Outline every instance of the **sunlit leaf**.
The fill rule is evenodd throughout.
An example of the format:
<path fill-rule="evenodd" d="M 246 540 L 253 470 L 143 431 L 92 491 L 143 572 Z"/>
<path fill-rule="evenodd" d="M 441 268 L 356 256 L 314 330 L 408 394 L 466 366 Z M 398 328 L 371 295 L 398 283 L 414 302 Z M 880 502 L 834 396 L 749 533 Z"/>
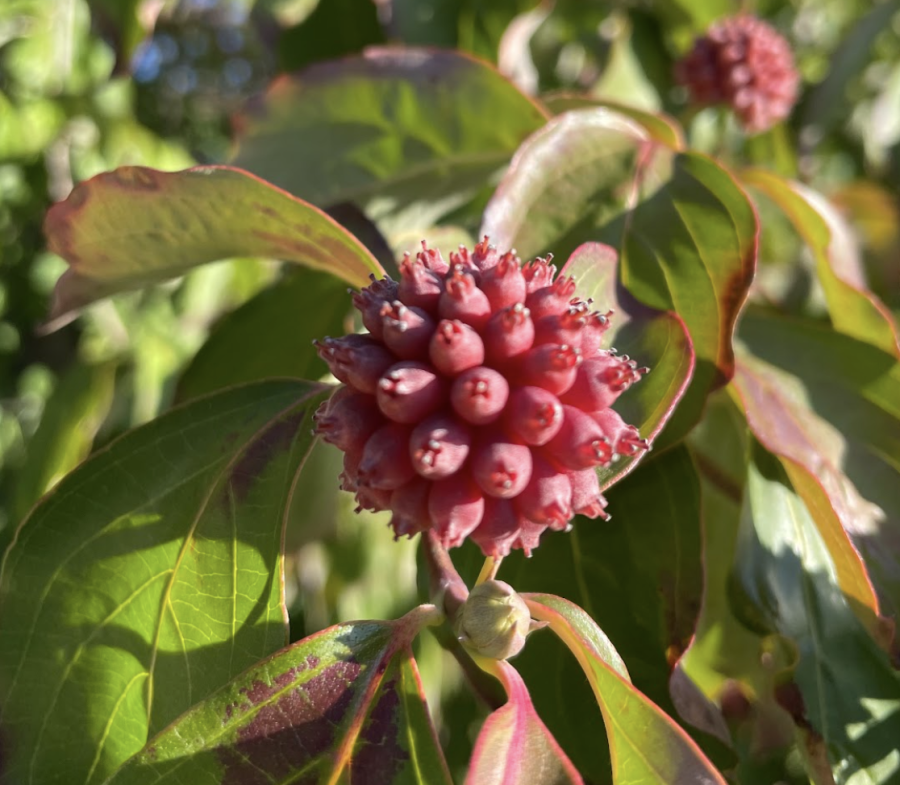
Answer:
<path fill-rule="evenodd" d="M 872 346 L 817 325 L 763 314 L 752 309 L 741 323 L 740 336 L 751 353 L 741 354 L 734 386 L 753 433 L 770 451 L 783 459 L 797 490 L 811 511 L 837 570 L 840 586 L 861 613 L 861 618 L 877 637 L 878 604 L 855 546 L 864 556 L 887 610 L 894 614 L 900 605 L 900 498 L 896 492 L 900 471 L 900 363 L 893 357 Z M 823 489 L 828 503 L 820 498 Z"/>
<path fill-rule="evenodd" d="M 311 415 L 330 388 L 298 381 L 274 381 L 243 386 L 191 402 L 120 438 L 61 481 L 21 526 L 6 556 L 0 576 L 0 702 L 8 779 L 18 783 L 98 783 L 163 727 L 253 663 L 284 646 L 286 640 L 281 549 L 284 518 L 291 502 L 293 480 L 311 446 Z"/>
<path fill-rule="evenodd" d="M 733 375 L 732 332 L 756 265 L 757 227 L 752 207 L 730 174 L 709 159 L 693 153 L 678 153 L 655 139 L 638 123 L 606 108 L 572 110 L 553 119 L 522 146 L 488 206 L 482 229 L 500 247 L 515 247 L 523 257 L 548 252 L 563 256 L 587 239 L 606 242 L 620 250 L 622 284 L 643 304 L 665 311 L 673 309 L 688 327 L 697 359 L 692 385 L 670 427 L 672 439 L 682 436 L 699 417 L 708 392 Z"/>
<path fill-rule="evenodd" d="M 180 275 L 199 264 L 229 257 L 262 256 L 295 262 L 331 273 L 356 286 L 366 285 L 369 273 L 381 273 L 381 266 L 358 240 L 318 209 L 239 169 L 213 166 L 168 173 L 142 167 L 122 167 L 79 184 L 65 201 L 58 203 L 48 213 L 45 226 L 49 249 L 61 255 L 71 266 L 56 285 L 50 319 L 57 319 L 92 301 L 126 289 L 133 289 Z"/>
<path fill-rule="evenodd" d="M 724 784 L 725 780 L 680 726 L 649 699 L 632 686 L 621 660 L 604 634 L 583 609 L 562 598 L 544 594 L 523 594 L 533 618 L 549 622 L 551 628 L 566 644 L 575 656 L 587 677 L 604 718 L 611 752 L 614 785 L 636 782 L 666 784 L 683 782 Z"/>
<path fill-rule="evenodd" d="M 742 173 L 742 180 L 759 189 L 785 212 L 808 245 L 815 258 L 819 280 L 823 287 L 833 325 L 839 331 L 900 357 L 900 334 L 891 313 L 881 301 L 866 288 L 855 237 L 837 211 L 822 195 L 799 183 L 783 179 L 764 170 L 750 170 Z"/>
<path fill-rule="evenodd" d="M 389 785 L 450 785 L 450 777 L 434 732 L 410 644 L 423 622 L 421 608 L 394 622 L 362 621 L 336 625 L 288 647 L 245 672 L 167 727 L 109 780 L 110 785 L 192 785 L 199 782 L 232 783 L 251 781 L 306 782 L 368 782 Z"/>
<path fill-rule="evenodd" d="M 424 228 L 467 201 L 506 165 L 519 144 L 546 121 L 543 109 L 519 91 L 488 64 L 457 52 L 412 48 L 402 49 L 372 48 L 355 57 L 313 66 L 298 74 L 275 81 L 258 106 L 238 119 L 239 145 L 236 163 L 298 196 L 322 207 L 349 200 L 359 205 L 391 232 L 415 226 Z"/>
<path fill-rule="evenodd" d="M 900 737 L 900 677 L 860 623 L 837 584 L 837 574 L 829 552 L 801 498 L 794 493 L 778 461 L 757 448 L 750 466 L 735 567 L 740 586 L 770 627 L 795 641 L 801 656 L 793 674 L 803 700 L 794 710 L 822 739 L 836 777 L 842 782 L 894 783 L 900 771 L 900 758 L 895 741 Z"/>
<path fill-rule="evenodd" d="M 574 252 L 560 273 L 576 278 L 580 297 L 593 299 L 593 306 L 603 311 L 612 310 L 611 326 L 605 337 L 606 344 L 631 357 L 642 366 L 650 367 L 652 371 L 617 400 L 616 406 L 626 421 L 638 427 L 643 437 L 651 440 L 661 431 L 688 386 L 694 366 L 694 351 L 683 321 L 672 312 L 662 312 L 641 305 L 617 283 L 618 262 L 613 249 L 598 243 L 585 243 Z M 622 457 L 609 467 L 598 469 L 602 487 L 607 487 L 632 470 L 644 456 L 643 451 L 634 456 Z"/>
<path fill-rule="evenodd" d="M 555 93 L 540 98 L 547 109 L 556 115 L 573 110 L 594 107 L 605 107 L 625 116 L 638 123 L 656 140 L 676 150 L 681 150 L 685 145 L 683 131 L 673 118 L 665 114 L 652 112 L 632 106 L 583 94 Z"/>
<path fill-rule="evenodd" d="M 475 744 L 465 785 L 534 785 L 541 782 L 550 785 L 581 785 L 583 780 L 535 711 L 526 686 L 518 672 L 508 662 L 491 660 L 481 666 L 501 680 L 509 701 L 487 718 Z"/>

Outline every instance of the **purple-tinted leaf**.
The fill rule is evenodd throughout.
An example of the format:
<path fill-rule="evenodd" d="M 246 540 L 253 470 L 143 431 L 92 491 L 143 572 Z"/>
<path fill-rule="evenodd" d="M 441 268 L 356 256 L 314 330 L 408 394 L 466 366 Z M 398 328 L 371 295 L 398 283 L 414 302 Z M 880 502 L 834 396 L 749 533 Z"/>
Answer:
<path fill-rule="evenodd" d="M 742 181 L 757 188 L 780 207 L 806 242 L 814 256 L 819 280 L 823 287 L 833 325 L 839 331 L 900 357 L 900 333 L 888 308 L 866 287 L 861 261 L 852 232 L 838 212 L 822 195 L 799 183 L 781 178 L 764 170 L 750 170 L 742 173 Z"/>
<path fill-rule="evenodd" d="M 122 290 L 133 289 L 183 274 L 196 265 L 230 257 L 261 256 L 294 262 L 331 273 L 356 286 L 365 285 L 370 273 L 383 273 L 380 265 L 360 242 L 320 210 L 238 168 L 213 166 L 168 173 L 144 167 L 124 167 L 99 175 L 76 186 L 67 199 L 49 210 L 45 225 L 49 248 L 63 257 L 70 267 L 56 285 L 50 317 L 54 321 L 93 301 Z"/>
<path fill-rule="evenodd" d="M 725 781 L 693 741 L 677 723 L 648 698 L 632 686 L 624 665 L 605 635 L 584 610 L 564 598 L 542 594 L 524 594 L 533 618 L 549 622 L 551 628 L 565 643 L 575 656 L 587 677 L 603 715 L 611 752 L 614 785 L 636 782 L 666 785 L 673 783 L 706 783 L 724 785 Z"/>
<path fill-rule="evenodd" d="M 483 726 L 475 745 L 465 785 L 536 785 L 541 782 L 550 785 L 581 785 L 583 780 L 535 711 L 525 683 L 515 669 L 506 661 L 484 660 L 482 667 L 495 675 L 502 683 L 507 693 L 508 702 L 489 716 Z"/>
<path fill-rule="evenodd" d="M 593 299 L 595 307 L 602 311 L 613 310 L 610 330 L 606 335 L 606 344 L 630 356 L 642 366 L 650 366 L 651 372 L 617 401 L 616 406 L 626 421 L 637 426 L 644 438 L 652 439 L 661 431 L 689 384 L 694 367 L 694 353 L 692 343 L 682 320 L 672 312 L 661 312 L 640 304 L 617 282 L 618 262 L 615 252 L 608 246 L 597 243 L 585 243 L 572 254 L 561 273 L 575 278 L 580 296 Z M 598 470 L 602 487 L 607 487 L 632 470 L 645 454 L 641 451 L 635 456 L 622 458 L 610 467 Z"/>
<path fill-rule="evenodd" d="M 434 732 L 410 644 L 422 625 L 429 622 L 434 609 L 423 605 L 395 622 L 365 621 L 340 624 L 302 640 L 249 669 L 163 730 L 109 779 L 109 785 L 224 783 L 288 782 L 301 783 L 348 782 L 376 785 L 450 785 L 450 776 Z"/>
<path fill-rule="evenodd" d="M 731 175 L 711 160 L 695 153 L 681 153 L 662 143 L 637 122 L 605 107 L 564 112 L 531 137 L 520 149 L 486 209 L 482 232 L 500 247 L 516 247 L 523 256 L 549 252 L 564 256 L 587 239 L 607 242 L 620 250 L 622 283 L 632 296 L 652 308 L 677 312 L 689 330 L 697 360 L 692 384 L 669 429 L 671 441 L 684 435 L 699 418 L 707 394 L 732 376 L 734 368 L 732 333 L 754 272 L 757 247 L 757 224 L 752 206 Z"/>
<path fill-rule="evenodd" d="M 466 203 L 505 166 L 523 140 L 546 121 L 545 111 L 486 63 L 459 52 L 411 48 L 370 48 L 355 57 L 323 63 L 275 81 L 260 102 L 239 119 L 237 164 L 317 205 L 328 206 L 342 201 L 359 205 L 388 232 L 427 228 L 439 217 Z"/>
<path fill-rule="evenodd" d="M 875 347 L 817 325 L 765 315 L 752 309 L 742 322 L 740 336 L 749 351 L 740 355 L 734 387 L 753 433 L 768 450 L 778 456 L 809 509 L 833 560 L 840 586 L 876 638 L 883 639 L 877 619 L 879 606 L 854 544 L 865 557 L 887 610 L 893 614 L 900 605 L 900 497 L 896 492 L 900 479 L 900 362 Z"/>

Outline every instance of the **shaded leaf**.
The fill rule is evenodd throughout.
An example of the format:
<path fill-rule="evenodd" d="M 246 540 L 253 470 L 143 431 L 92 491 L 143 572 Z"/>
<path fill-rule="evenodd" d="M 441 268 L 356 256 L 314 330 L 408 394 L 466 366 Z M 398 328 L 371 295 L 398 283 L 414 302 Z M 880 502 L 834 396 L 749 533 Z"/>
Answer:
<path fill-rule="evenodd" d="M 179 408 L 121 437 L 62 480 L 20 527 L 4 561 L 0 582 L 0 707 L 9 781 L 31 783 L 61 780 L 71 783 L 101 783 L 122 761 L 142 748 L 147 738 L 257 660 L 284 646 L 286 636 L 281 551 L 283 521 L 291 502 L 293 480 L 312 444 L 311 415 L 330 388 L 298 381 L 271 381 L 228 390 Z"/>
<path fill-rule="evenodd" d="M 549 252 L 565 255 L 586 239 L 608 242 L 620 251 L 622 284 L 641 303 L 660 310 L 675 310 L 689 329 L 697 359 L 693 382 L 671 426 L 671 440 L 683 435 L 699 418 L 707 393 L 733 375 L 732 332 L 756 265 L 757 226 L 752 206 L 729 173 L 710 160 L 694 153 L 679 154 L 650 136 L 638 123 L 607 108 L 573 110 L 553 119 L 522 146 L 488 206 L 482 229 L 500 247 L 516 247 L 523 256 Z"/>
<path fill-rule="evenodd" d="M 894 615 L 900 607 L 900 498 L 897 493 L 900 469 L 900 365 L 895 358 L 872 346 L 813 324 L 763 314 L 753 309 L 742 320 L 739 336 L 751 353 L 741 355 L 734 384 L 752 432 L 770 451 L 782 458 L 800 494 L 811 511 L 837 570 L 840 586 L 861 613 L 861 618 L 879 639 L 877 616 L 879 607 L 854 544 L 864 556 L 887 610 Z M 827 496 L 827 505 L 821 497 L 822 489 Z"/>
<path fill-rule="evenodd" d="M 28 444 L 25 463 L 16 475 L 14 498 L 12 508 L 14 523 L 19 523 L 42 495 L 87 456 L 91 449 L 94 439 L 108 412 L 112 401 L 115 382 L 115 364 L 76 364 L 62 376 L 44 410 L 38 427 Z"/>
<path fill-rule="evenodd" d="M 834 774 L 842 782 L 888 783 L 896 781 L 898 766 L 896 741 L 900 736 L 900 675 L 892 669 L 884 652 L 879 649 L 856 618 L 837 582 L 837 573 L 827 548 L 802 500 L 794 492 L 778 460 L 757 448 L 750 466 L 735 568 L 740 585 L 762 618 L 775 630 L 795 641 L 801 654 L 794 673 L 803 700 L 791 707 L 800 724 L 808 722 L 826 746 Z"/>
<path fill-rule="evenodd" d="M 832 322 L 837 330 L 900 357 L 900 335 L 890 312 L 880 300 L 866 288 L 855 238 L 835 208 L 820 194 L 799 183 L 783 179 L 765 170 L 750 170 L 742 173 L 743 181 L 756 187 L 778 204 L 807 243 L 815 258 L 819 280 L 824 290 Z"/>
<path fill-rule="evenodd" d="M 97 176 L 78 185 L 66 200 L 55 205 L 47 214 L 45 229 L 49 249 L 61 255 L 71 267 L 56 284 L 50 317 L 53 321 L 92 301 L 126 289 L 133 289 L 180 275 L 199 264 L 229 257 L 261 256 L 299 263 L 331 273 L 354 285 L 365 286 L 369 273 L 381 273 L 381 267 L 367 249 L 354 237 L 318 209 L 241 170 L 229 167 L 209 166 L 168 173 L 144 167 L 124 167 Z"/>
<path fill-rule="evenodd" d="M 239 148 L 236 163 L 298 196 L 322 207 L 349 200 L 365 208 L 387 233 L 416 226 L 424 228 L 466 202 L 506 164 L 525 137 L 545 122 L 543 110 L 485 63 L 456 52 L 421 49 L 370 48 L 358 57 L 315 65 L 298 74 L 277 80 L 255 109 L 238 119 Z"/>
<path fill-rule="evenodd" d="M 565 599 L 545 594 L 523 594 L 533 618 L 549 622 L 551 628 L 566 644 L 575 656 L 587 677 L 604 718 L 613 762 L 613 783 L 617 785 L 634 782 L 649 783 L 716 783 L 724 785 L 725 781 L 694 742 L 676 722 L 631 685 L 624 664 L 604 634 L 583 609 Z"/>
<path fill-rule="evenodd" d="M 336 625 L 290 646 L 251 668 L 166 728 L 109 780 L 110 785 L 151 783 L 191 785 L 198 782 L 238 783 L 258 780 L 299 782 L 350 781 L 389 785 L 450 783 L 449 774 L 433 729 L 410 643 L 428 614 L 421 606 L 395 622 L 363 621 Z"/>
<path fill-rule="evenodd" d="M 274 377 L 318 378 L 327 372 L 327 367 L 318 357 L 312 342 L 314 338 L 343 334 L 343 323 L 351 304 L 344 283 L 330 275 L 311 270 L 300 270 L 261 292 L 216 324 L 208 338 L 181 377 L 177 394 L 178 400 L 186 400 L 236 384 Z"/>
<path fill-rule="evenodd" d="M 642 305 L 617 283 L 618 261 L 615 253 L 610 247 L 597 243 L 585 243 L 574 252 L 559 274 L 575 277 L 581 298 L 593 298 L 595 307 L 603 311 L 614 310 L 610 329 L 605 338 L 606 345 L 615 347 L 635 360 L 642 366 L 650 366 L 651 372 L 618 400 L 615 407 L 626 421 L 638 427 L 642 437 L 652 440 L 660 433 L 688 386 L 694 367 L 694 351 L 683 321 L 673 313 L 656 311 Z M 606 488 L 633 469 L 646 453 L 638 452 L 636 456 L 622 457 L 609 467 L 598 469 L 602 487 Z"/>
<path fill-rule="evenodd" d="M 583 780 L 542 721 L 535 710 L 525 684 L 518 672 L 506 661 L 482 660 L 480 666 L 501 680 L 508 697 L 508 702 L 488 716 L 480 732 L 474 748 L 465 785 L 563 785 L 567 783 L 580 785 Z"/>
<path fill-rule="evenodd" d="M 528 561 L 515 553 L 503 561 L 501 577 L 521 592 L 538 591 L 568 598 L 580 605 L 608 636 L 627 665 L 634 686 L 671 715 L 674 711 L 668 692 L 670 666 L 692 638 L 702 588 L 698 480 L 686 448 L 678 446 L 652 458 L 609 491 L 610 522 L 577 519 L 572 533 L 547 533 Z M 527 683 L 542 718 L 587 780 L 602 782 L 609 779 L 609 762 L 598 748 L 596 731 L 600 718 L 595 699 L 584 688 L 583 676 L 572 667 L 569 653 L 550 636 L 535 633 L 515 662 Z"/>

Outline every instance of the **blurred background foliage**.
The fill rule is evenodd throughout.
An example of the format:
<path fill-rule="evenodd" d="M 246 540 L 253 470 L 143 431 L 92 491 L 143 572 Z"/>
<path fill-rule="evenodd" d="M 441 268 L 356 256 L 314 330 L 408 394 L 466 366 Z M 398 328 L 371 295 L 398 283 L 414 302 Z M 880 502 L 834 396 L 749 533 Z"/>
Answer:
<path fill-rule="evenodd" d="M 297 292 L 333 295 L 333 280 L 310 271 L 283 271 L 272 261 L 243 259 L 209 265 L 166 285 L 115 297 L 91 307 L 73 322 L 52 333 L 42 329 L 54 283 L 66 265 L 45 249 L 41 226 L 47 207 L 66 197 L 75 183 L 120 165 L 141 164 L 171 171 L 197 163 L 224 163 L 232 157 L 232 120 L 280 74 L 386 42 L 457 48 L 493 62 L 524 91 L 537 95 L 571 91 L 673 114 L 683 122 L 693 147 L 715 154 L 734 166 L 763 165 L 805 182 L 826 194 L 849 224 L 871 287 L 895 312 L 900 308 L 900 243 L 897 186 L 900 176 L 900 2 L 896 0 L 759 0 L 753 9 L 790 38 L 803 80 L 802 98 L 789 123 L 748 140 L 717 110 L 690 111 L 672 79 L 672 65 L 710 21 L 739 9 L 729 0 L 111 0 L 5 0 L 0 5 L 0 543 L 7 543 L 15 526 L 43 493 L 90 452 L 174 403 L 236 381 L 235 368 L 197 353 L 210 334 L 241 333 L 241 324 L 290 334 L 278 320 L 293 317 Z M 317 522 L 288 532 L 293 639 L 340 619 L 395 616 L 407 609 L 415 592 L 414 546 L 394 547 L 386 527 L 358 524 L 349 497 L 313 491 L 301 494 L 304 520 Z M 786 220 L 761 201 L 764 223 L 756 297 L 787 312 L 826 318 L 810 252 Z M 457 688 L 456 670 L 437 667 L 446 655 L 428 638 L 422 670 L 444 675 L 428 682 L 433 706 L 471 728 L 481 710 Z M 382 259 L 418 243 L 418 232 L 373 226 L 357 209 L 325 204 Z M 258 375 L 293 374 L 317 378 L 326 368 L 286 341 L 262 359 Z M 430 234 L 456 244 L 476 232 L 487 190 L 450 214 Z M 310 489 L 333 485 L 340 459 L 326 446 L 320 446 L 302 480 Z M 464 766 L 466 745 L 444 737 L 452 765 Z M 336 287 L 334 332 L 341 329 L 343 288 Z"/>

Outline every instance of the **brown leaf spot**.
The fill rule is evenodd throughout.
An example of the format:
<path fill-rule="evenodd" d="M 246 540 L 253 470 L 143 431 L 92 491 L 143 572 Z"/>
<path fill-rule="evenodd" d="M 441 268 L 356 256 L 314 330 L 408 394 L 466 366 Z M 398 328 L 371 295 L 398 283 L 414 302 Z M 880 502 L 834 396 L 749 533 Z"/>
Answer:
<path fill-rule="evenodd" d="M 121 167 L 110 174 L 109 179 L 111 185 L 130 190 L 149 191 L 158 191 L 162 187 L 156 171 L 145 167 L 131 166 L 133 167 Z"/>
<path fill-rule="evenodd" d="M 272 425 L 261 435 L 256 438 L 232 470 L 229 480 L 229 486 L 238 502 L 244 501 L 258 478 L 272 460 L 277 457 L 289 447 L 306 415 L 306 409 L 302 408 L 298 411 Z"/>
<path fill-rule="evenodd" d="M 361 665 L 350 660 L 331 665 L 309 681 L 286 693 L 270 705 L 262 706 L 252 721 L 238 731 L 238 741 L 231 746 L 218 748 L 217 754 L 225 769 L 221 785 L 247 785 L 285 780 L 290 775 L 306 767 L 333 747 L 337 732 L 353 700 L 355 690 L 352 683 L 360 673 Z M 310 772 L 310 783 L 317 780 L 317 772 Z"/>

